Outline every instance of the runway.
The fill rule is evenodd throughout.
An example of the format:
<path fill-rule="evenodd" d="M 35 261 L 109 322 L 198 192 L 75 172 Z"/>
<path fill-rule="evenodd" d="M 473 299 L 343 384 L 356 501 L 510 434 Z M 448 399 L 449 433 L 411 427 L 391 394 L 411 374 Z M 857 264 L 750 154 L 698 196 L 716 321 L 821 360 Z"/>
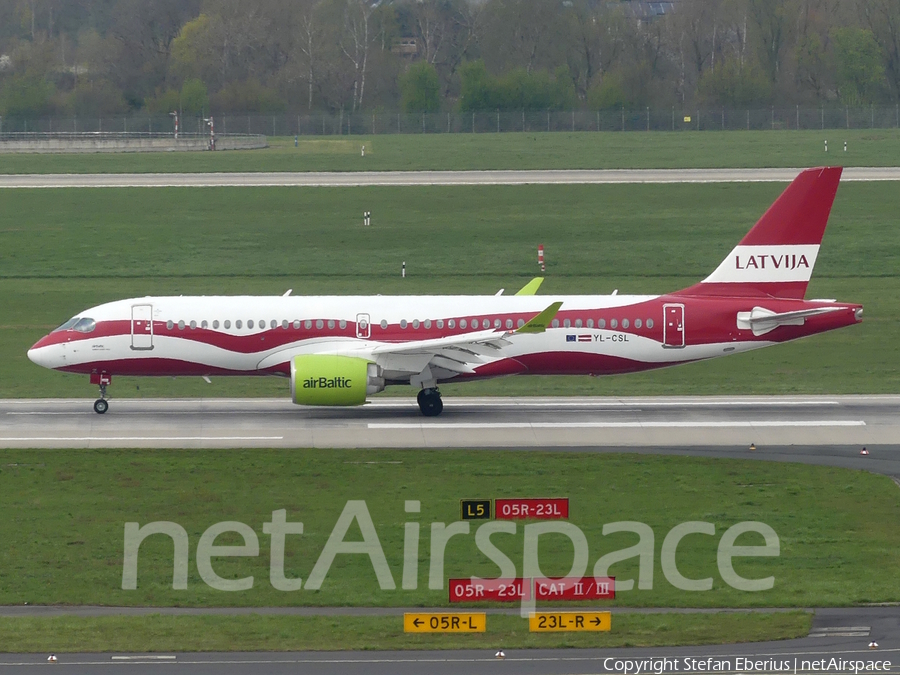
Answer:
<path fill-rule="evenodd" d="M 335 674 L 400 675 L 426 673 L 430 675 L 508 675 L 555 675 L 594 673 L 625 675 L 626 662 L 631 664 L 629 675 L 634 675 L 637 662 L 645 662 L 641 672 L 662 675 L 703 672 L 749 673 L 820 672 L 854 673 L 853 666 L 825 668 L 830 659 L 863 664 L 860 670 L 874 671 L 876 662 L 880 672 L 890 671 L 900 658 L 900 627 L 897 620 L 897 608 L 878 608 L 818 609 L 809 638 L 777 642 L 673 648 L 640 648 L 557 650 L 505 650 L 503 659 L 495 658 L 495 650 L 384 652 L 221 653 L 115 654 L 61 654 L 54 668 L 71 674 L 118 673 L 141 675 L 148 673 L 246 673 L 331 675 Z M 0 673 L 31 673 L 35 667 L 47 664 L 47 655 L 0 654 Z M 871 640 L 879 644 L 877 651 L 867 648 Z"/>
<path fill-rule="evenodd" d="M 123 174 L 40 174 L 0 175 L 0 188 L 129 187 L 240 187 L 257 186 L 322 187 L 381 186 L 576 184 L 677 183 L 758 182 L 791 182 L 802 168 L 762 168 L 758 169 L 660 169 L 632 170 L 428 171 L 341 172 L 298 172 Z M 900 181 L 900 167 L 849 167 L 844 169 L 842 181 Z"/>
<path fill-rule="evenodd" d="M 112 399 L 108 414 L 95 415 L 90 399 L 0 400 L 0 448 L 293 448 L 482 448 L 565 449 L 630 448 L 643 451 L 690 449 L 733 456 L 755 444 L 755 456 L 764 456 L 771 447 L 794 447 L 791 457 L 858 450 L 863 446 L 893 448 L 900 440 L 900 396 L 833 396 L 767 397 L 701 397 L 487 398 L 446 397 L 443 415 L 424 419 L 412 398 L 377 398 L 365 406 L 349 408 L 316 408 L 295 406 L 287 399 L 211 399 L 165 400 Z M 886 458 L 869 456 L 870 465 Z M 815 448 L 809 454 L 801 448 Z"/>

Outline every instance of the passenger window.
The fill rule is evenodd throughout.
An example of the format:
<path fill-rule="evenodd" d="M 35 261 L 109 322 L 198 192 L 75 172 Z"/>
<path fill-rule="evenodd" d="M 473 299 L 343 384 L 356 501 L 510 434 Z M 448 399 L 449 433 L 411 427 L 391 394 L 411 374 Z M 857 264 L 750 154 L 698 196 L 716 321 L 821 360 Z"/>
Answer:
<path fill-rule="evenodd" d="M 335 327 L 335 321 L 333 320 L 328 320 L 327 324 L 329 329 L 334 329 Z"/>
<path fill-rule="evenodd" d="M 316 320 L 316 327 L 317 329 L 321 329 L 324 327 L 324 323 L 323 320 L 319 319 L 320 320 Z"/>
<path fill-rule="evenodd" d="M 467 320 L 465 319 L 461 319 L 460 322 L 460 328 L 462 329 L 466 329 L 467 327 Z"/>
<path fill-rule="evenodd" d="M 605 319 L 600 318 L 602 319 L 598 319 L 597 325 L 599 329 L 603 329 L 606 327 L 606 323 Z"/>
<path fill-rule="evenodd" d="M 567 328 L 571 327 L 571 322 L 569 319 L 565 319 L 564 322 L 564 327 Z"/>
<path fill-rule="evenodd" d="M 172 320 L 168 320 L 166 324 L 168 330 L 172 330 L 174 328 L 174 324 Z"/>
<path fill-rule="evenodd" d="M 247 325 L 248 329 L 252 329 L 254 326 L 254 321 L 252 320 L 248 320 Z"/>
<path fill-rule="evenodd" d="M 450 319 L 448 323 L 449 328 L 454 329 L 456 326 L 456 322 L 454 319 Z"/>
<path fill-rule="evenodd" d="M 413 320 L 412 325 L 413 329 L 418 329 L 420 325 L 420 324 L 419 320 Z"/>
<path fill-rule="evenodd" d="M 346 329 L 347 324 L 346 320 L 340 320 L 339 325 L 340 329 Z"/>
<path fill-rule="evenodd" d="M 408 324 L 406 320 L 404 319 L 403 318 L 400 322 L 400 325 L 401 329 L 406 329 L 406 328 Z"/>
<path fill-rule="evenodd" d="M 638 319 L 635 320 L 635 326 L 638 330 L 639 329 L 642 327 L 642 320 L 638 318 Z"/>
<path fill-rule="evenodd" d="M 212 325 L 214 329 L 218 329 L 219 327 L 219 322 L 218 320 L 214 320 Z"/>
<path fill-rule="evenodd" d="M 308 330 L 312 328 L 312 321 L 310 320 L 306 320 L 304 323 L 304 328 Z"/>
<path fill-rule="evenodd" d="M 432 323 L 431 320 L 425 320 L 423 325 L 425 329 L 429 329 L 432 327 Z"/>
<path fill-rule="evenodd" d="M 648 329 L 652 329 L 654 324 L 653 320 L 649 318 L 648 318 L 646 322 L 646 326 Z"/>
<path fill-rule="evenodd" d="M 281 325 L 282 329 L 286 330 L 289 328 L 289 324 L 288 320 L 282 320 L 282 321 Z M 297 322 L 298 324 L 298 328 L 299 326 L 299 322 Z"/>
<path fill-rule="evenodd" d="M 388 322 L 384 319 L 382 319 L 380 323 L 381 328 L 385 331 L 388 327 Z"/>
<path fill-rule="evenodd" d="M 513 323 L 512 319 L 507 319 L 505 323 L 506 327 L 506 329 L 512 329 L 513 327 Z"/>
<path fill-rule="evenodd" d="M 560 324 L 558 319 L 553 319 L 551 326 L 554 328 L 558 328 Z"/>
<path fill-rule="evenodd" d="M 521 328 L 522 327 L 525 325 L 525 321 L 524 320 L 520 318 L 517 322 L 517 327 Z"/>
<path fill-rule="evenodd" d="M 440 319 L 436 321 L 436 327 L 439 329 L 443 329 L 444 327 L 444 321 L 441 319 Z"/>
<path fill-rule="evenodd" d="M 622 328 L 624 329 L 628 329 L 630 325 L 630 323 L 628 319 L 627 318 L 622 320 Z"/>
<path fill-rule="evenodd" d="M 594 324 L 593 319 L 588 319 L 587 322 L 587 328 L 593 328 Z"/>
<path fill-rule="evenodd" d="M 618 325 L 618 323 L 617 319 L 612 319 L 610 322 L 610 326 L 612 329 L 616 329 Z"/>
<path fill-rule="evenodd" d="M 183 320 L 179 320 L 178 325 L 177 323 L 178 327 L 179 330 L 183 330 L 185 327 L 185 323 Z"/>
<path fill-rule="evenodd" d="M 201 328 L 203 329 L 207 329 L 208 327 L 208 322 L 205 320 L 204 319 L 201 323 Z"/>
<path fill-rule="evenodd" d="M 292 322 L 292 326 L 295 330 L 299 330 L 301 326 L 301 322 L 299 320 L 295 320 Z M 287 327 L 286 325 L 285 328 Z"/>
<path fill-rule="evenodd" d="M 197 326 L 197 324 L 195 320 L 192 320 L 189 325 L 192 330 L 195 330 Z"/>
<path fill-rule="evenodd" d="M 501 319 L 498 318 L 494 320 L 494 327 L 495 329 L 499 329 L 501 326 Z"/>
<path fill-rule="evenodd" d="M 582 326 L 582 321 L 581 319 L 577 319 L 575 322 L 575 327 L 577 328 L 581 328 Z"/>
<path fill-rule="evenodd" d="M 230 329 L 231 325 L 231 324 L 230 320 L 225 320 L 224 323 L 224 328 L 226 329 Z"/>

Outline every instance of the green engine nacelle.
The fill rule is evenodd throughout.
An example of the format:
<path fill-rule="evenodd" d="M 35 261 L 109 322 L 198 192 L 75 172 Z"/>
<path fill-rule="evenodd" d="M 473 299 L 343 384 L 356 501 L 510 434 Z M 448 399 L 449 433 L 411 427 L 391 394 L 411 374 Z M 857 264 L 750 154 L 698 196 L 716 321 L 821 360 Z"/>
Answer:
<path fill-rule="evenodd" d="M 337 406 L 348 406 L 365 404 L 367 394 L 373 394 L 384 389 L 385 383 L 378 365 L 362 358 L 334 355 L 313 354 L 294 357 L 291 362 L 291 395 L 294 403 L 304 405 Z"/>

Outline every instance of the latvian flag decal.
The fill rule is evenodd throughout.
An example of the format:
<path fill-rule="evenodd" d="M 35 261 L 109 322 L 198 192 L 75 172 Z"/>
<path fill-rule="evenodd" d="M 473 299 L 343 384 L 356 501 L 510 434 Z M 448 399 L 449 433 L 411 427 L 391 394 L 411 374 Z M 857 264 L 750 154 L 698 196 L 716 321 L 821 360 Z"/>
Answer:
<path fill-rule="evenodd" d="M 592 342 L 592 336 L 588 334 L 578 335 L 574 335 L 570 334 L 566 336 L 566 342 Z"/>

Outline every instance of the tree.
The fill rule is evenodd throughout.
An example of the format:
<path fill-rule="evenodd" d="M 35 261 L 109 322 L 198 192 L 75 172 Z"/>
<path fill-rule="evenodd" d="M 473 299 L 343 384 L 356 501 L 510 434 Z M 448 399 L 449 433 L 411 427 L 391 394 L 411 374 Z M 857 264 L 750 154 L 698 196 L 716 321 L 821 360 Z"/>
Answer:
<path fill-rule="evenodd" d="M 865 24 L 872 32 L 881 47 L 885 57 L 886 73 L 892 85 L 895 99 L 900 101 L 900 3 L 895 0 L 860 0 L 860 10 Z"/>
<path fill-rule="evenodd" d="M 440 109 L 440 85 L 436 68 L 430 63 L 421 61 L 413 64 L 400 80 L 401 98 L 401 107 L 406 113 L 435 112 Z"/>
<path fill-rule="evenodd" d="M 13 77 L 7 80 L 0 91 L 0 111 L 4 117 L 17 117 L 22 118 L 43 116 L 52 112 L 52 98 L 55 92 L 54 85 L 45 79 L 22 75 Z"/>
<path fill-rule="evenodd" d="M 199 115 L 209 111 L 209 97 L 206 85 L 200 79 L 187 79 L 182 87 L 180 103 L 182 113 L 188 115 Z"/>
<path fill-rule="evenodd" d="M 756 65 L 752 63 L 741 65 L 737 58 L 731 57 L 719 64 L 716 70 L 705 70 L 698 83 L 698 94 L 706 104 L 729 107 L 743 107 L 762 104 L 768 101 L 771 95 L 771 86 L 768 79 Z"/>
<path fill-rule="evenodd" d="M 836 76 L 839 90 L 842 101 L 850 105 L 856 105 L 875 102 L 885 83 L 882 52 L 871 31 L 854 27 L 834 28 L 831 32 L 836 64 Z"/>

